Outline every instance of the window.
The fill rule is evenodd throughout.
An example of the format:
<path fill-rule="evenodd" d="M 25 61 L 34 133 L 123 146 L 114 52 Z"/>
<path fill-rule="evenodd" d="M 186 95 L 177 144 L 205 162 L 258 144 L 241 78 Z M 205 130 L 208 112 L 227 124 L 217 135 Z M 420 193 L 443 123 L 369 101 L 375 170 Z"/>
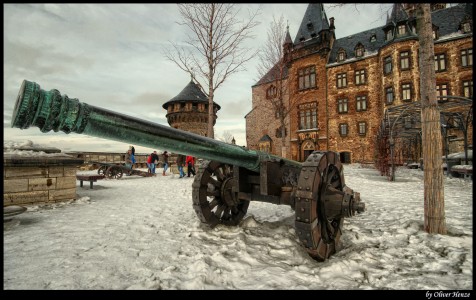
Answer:
<path fill-rule="evenodd" d="M 406 25 L 402 24 L 403 25 L 399 25 L 397 29 L 398 31 L 398 35 L 404 35 L 406 32 Z"/>
<path fill-rule="evenodd" d="M 337 88 L 340 88 L 347 87 L 347 82 L 346 73 L 339 73 L 341 74 L 337 74 Z"/>
<path fill-rule="evenodd" d="M 384 58 L 384 74 L 386 75 L 391 73 L 392 71 L 392 60 L 391 56 L 389 56 Z"/>
<path fill-rule="evenodd" d="M 341 136 L 347 136 L 348 134 L 348 125 L 345 123 L 341 123 L 343 124 L 339 124 L 339 132 Z"/>
<path fill-rule="evenodd" d="M 361 136 L 366 134 L 366 123 L 364 122 L 358 122 L 358 132 L 360 136 L 361 134 Z"/>
<path fill-rule="evenodd" d="M 259 151 L 269 153 L 271 153 L 271 145 L 269 141 L 265 142 L 260 142 L 259 145 Z"/>
<path fill-rule="evenodd" d="M 375 42 L 376 40 L 376 34 L 372 34 L 372 36 L 370 38 L 370 42 Z"/>
<path fill-rule="evenodd" d="M 410 67 L 410 55 L 409 51 L 405 51 L 400 53 L 400 69 L 403 70 L 408 70 Z"/>
<path fill-rule="evenodd" d="M 340 51 L 339 49 L 337 60 L 339 62 L 344 61 L 346 56 L 345 50 L 341 49 Z"/>
<path fill-rule="evenodd" d="M 367 96 L 357 96 L 356 99 L 356 110 L 359 111 L 366 111 L 367 109 Z"/>
<path fill-rule="evenodd" d="M 394 100 L 394 94 L 393 87 L 389 87 L 385 89 L 386 97 L 386 103 L 388 104 L 392 104 Z"/>
<path fill-rule="evenodd" d="M 470 49 L 461 50 L 461 64 L 463 67 L 472 66 L 472 48 Z"/>
<path fill-rule="evenodd" d="M 466 22 L 462 24 L 462 28 L 464 34 L 465 33 L 471 32 L 471 26 L 470 22 Z"/>
<path fill-rule="evenodd" d="M 298 71 L 299 81 L 299 89 L 301 90 L 316 87 L 316 77 L 315 66 L 311 66 L 306 68 L 301 69 Z"/>
<path fill-rule="evenodd" d="M 365 70 L 359 70 L 355 72 L 355 84 L 358 85 L 365 84 L 366 80 L 365 75 Z"/>
<path fill-rule="evenodd" d="M 390 41 L 391 40 L 393 36 L 392 34 L 392 30 L 388 30 L 386 33 L 386 41 Z"/>
<path fill-rule="evenodd" d="M 432 32 L 432 34 L 433 40 L 437 40 L 438 38 L 438 34 L 437 30 L 433 29 Z"/>
<path fill-rule="evenodd" d="M 411 84 L 409 83 L 405 83 L 407 84 L 402 84 L 402 101 L 411 101 Z"/>
<path fill-rule="evenodd" d="M 435 59 L 434 64 L 435 62 L 435 72 L 445 71 L 446 69 L 446 54 L 438 54 L 433 58 Z"/>
<path fill-rule="evenodd" d="M 282 127 L 281 125 L 278 129 L 277 127 L 275 134 L 277 138 L 282 138 Z M 285 131 L 284 133 L 286 137 L 287 135 L 287 130 L 285 127 Z"/>
<path fill-rule="evenodd" d="M 445 84 L 437 84 L 436 86 L 436 90 L 437 96 L 445 96 L 449 95 L 449 87 L 447 83 L 443 83 Z M 449 99 L 447 98 L 437 98 L 438 101 L 446 101 Z"/>
<path fill-rule="evenodd" d="M 363 45 L 360 44 L 356 47 L 355 52 L 356 57 L 362 57 L 364 54 L 364 49 Z"/>
<path fill-rule="evenodd" d="M 339 99 L 338 102 L 338 112 L 341 113 L 347 113 L 348 111 L 348 99 Z"/>
<path fill-rule="evenodd" d="M 268 88 L 266 93 L 266 97 L 268 98 L 272 98 L 276 97 L 277 93 L 277 88 L 274 86 L 272 86 Z"/>
<path fill-rule="evenodd" d="M 300 130 L 305 129 L 313 129 L 317 128 L 317 103 L 315 102 L 310 102 L 312 103 L 307 103 L 300 105 L 299 106 L 299 128 Z"/>
<path fill-rule="evenodd" d="M 464 97 L 471 98 L 473 97 L 473 84 L 472 80 L 470 81 L 463 81 L 463 93 Z"/>

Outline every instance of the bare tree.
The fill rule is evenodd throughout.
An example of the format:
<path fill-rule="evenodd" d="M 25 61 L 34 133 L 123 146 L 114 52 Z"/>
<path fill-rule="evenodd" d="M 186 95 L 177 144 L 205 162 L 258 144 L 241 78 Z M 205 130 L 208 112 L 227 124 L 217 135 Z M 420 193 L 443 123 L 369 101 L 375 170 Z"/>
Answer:
<path fill-rule="evenodd" d="M 233 138 L 234 138 L 231 133 L 230 131 L 224 131 L 224 132 L 221 138 L 218 139 L 226 143 L 232 143 Z"/>
<path fill-rule="evenodd" d="M 442 164 L 442 142 L 440 116 L 436 95 L 436 80 L 434 64 L 434 45 L 433 41 L 430 3 L 418 3 L 416 6 L 416 19 L 417 31 L 419 39 L 420 63 L 420 83 L 422 138 L 424 173 L 424 228 L 427 233 L 435 233 L 446 234 L 446 226 L 444 204 L 443 175 Z"/>
<path fill-rule="evenodd" d="M 178 24 L 187 26 L 192 33 L 187 35 L 187 40 L 184 47 L 171 42 L 175 51 L 165 50 L 165 56 L 191 75 L 197 81 L 196 75 L 207 84 L 203 85 L 208 88 L 208 92 L 202 89 L 208 98 L 208 123 L 207 136 L 214 139 L 214 132 L 213 128 L 215 116 L 214 105 L 214 93 L 229 76 L 243 69 L 245 63 L 255 56 L 257 52 L 243 46 L 243 42 L 247 39 L 252 37 L 252 29 L 260 23 L 255 20 L 259 11 L 249 12 L 249 19 L 239 23 L 237 16 L 240 11 L 236 4 L 222 3 L 204 3 L 202 4 L 177 4 L 183 21 Z"/>
<path fill-rule="evenodd" d="M 267 94 L 265 98 L 270 104 L 274 114 L 279 119 L 280 125 L 280 134 L 282 142 L 282 151 L 281 156 L 286 157 L 287 148 L 286 141 L 286 121 L 289 114 L 295 105 L 296 101 L 292 102 L 288 95 L 287 70 L 289 59 L 288 55 L 290 50 L 286 48 L 285 44 L 288 33 L 288 29 L 285 25 L 283 15 L 277 20 L 273 15 L 273 20 L 267 32 L 267 39 L 263 48 L 258 55 L 259 60 L 258 67 L 258 74 L 266 83 L 270 83 L 271 90 Z"/>

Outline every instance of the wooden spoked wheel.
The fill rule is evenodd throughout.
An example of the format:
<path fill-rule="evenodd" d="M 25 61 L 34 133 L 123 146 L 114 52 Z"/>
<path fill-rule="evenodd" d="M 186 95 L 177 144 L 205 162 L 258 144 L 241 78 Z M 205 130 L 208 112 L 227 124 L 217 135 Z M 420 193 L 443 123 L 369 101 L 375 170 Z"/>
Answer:
<path fill-rule="evenodd" d="M 100 167 L 99 168 L 97 172 L 99 175 L 106 175 L 105 173 L 108 168 L 109 167 L 104 165 Z"/>
<path fill-rule="evenodd" d="M 199 167 L 192 186 L 193 207 L 199 218 L 203 223 L 207 223 L 212 228 L 219 224 L 231 226 L 238 225 L 245 215 L 249 205 L 249 201 L 241 200 L 237 198 L 237 193 L 233 193 L 233 166 L 214 161 L 203 161 Z"/>
<path fill-rule="evenodd" d="M 342 231 L 343 220 L 345 215 L 341 212 L 348 209 L 344 206 L 347 202 L 351 202 L 349 198 L 352 195 L 345 192 L 345 186 L 342 165 L 335 152 L 322 152 L 314 151 L 303 164 L 299 178 L 295 201 L 295 208 L 296 214 L 295 227 L 297 235 L 311 257 L 319 261 L 323 261 L 336 252 L 336 248 L 338 244 Z"/>
<path fill-rule="evenodd" d="M 118 179 L 122 177 L 123 176 L 123 172 L 121 168 L 116 166 L 111 166 L 109 167 L 108 167 L 105 174 L 108 178 L 113 179 Z"/>

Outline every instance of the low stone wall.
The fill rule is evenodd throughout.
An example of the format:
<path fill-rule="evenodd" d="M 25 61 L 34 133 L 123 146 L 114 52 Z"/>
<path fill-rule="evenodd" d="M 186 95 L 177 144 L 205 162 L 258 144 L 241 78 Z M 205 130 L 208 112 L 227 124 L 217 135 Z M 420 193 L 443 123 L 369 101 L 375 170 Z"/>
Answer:
<path fill-rule="evenodd" d="M 4 206 L 13 205 L 21 205 L 47 203 L 66 201 L 76 199 L 76 172 L 79 166 L 83 164 L 84 160 L 72 158 L 68 156 L 39 156 L 27 157 L 22 155 L 8 154 L 4 154 L 4 170 L 3 174 L 4 184 Z"/>

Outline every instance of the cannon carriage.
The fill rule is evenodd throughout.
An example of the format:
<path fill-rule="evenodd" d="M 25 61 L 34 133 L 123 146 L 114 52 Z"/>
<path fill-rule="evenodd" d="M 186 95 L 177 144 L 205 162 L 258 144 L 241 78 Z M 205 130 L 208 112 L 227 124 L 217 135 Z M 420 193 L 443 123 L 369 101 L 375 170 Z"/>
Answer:
<path fill-rule="evenodd" d="M 51 130 L 82 134 L 154 148 L 158 145 L 167 150 L 204 159 L 199 166 L 192 187 L 192 206 L 200 220 L 212 227 L 221 224 L 231 226 L 237 226 L 247 213 L 250 202 L 257 201 L 280 205 L 288 205 L 295 210 L 295 228 L 297 236 L 311 257 L 321 262 L 337 251 L 337 247 L 342 231 L 343 219 L 364 211 L 365 205 L 360 200 L 360 194 L 345 186 L 343 166 L 336 153 L 315 151 L 302 163 L 266 153 L 245 148 L 125 115 L 87 104 L 60 94 L 58 90 L 43 91 L 37 83 L 24 80 L 20 89 L 15 105 L 11 126 L 22 129 L 37 125 L 43 133 Z"/>

